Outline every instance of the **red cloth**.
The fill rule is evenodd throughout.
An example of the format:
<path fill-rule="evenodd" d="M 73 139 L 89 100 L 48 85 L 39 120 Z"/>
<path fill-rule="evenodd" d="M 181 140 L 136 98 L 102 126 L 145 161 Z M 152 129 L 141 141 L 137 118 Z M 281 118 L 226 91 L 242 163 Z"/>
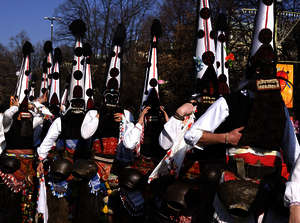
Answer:
<path fill-rule="evenodd" d="M 279 162 L 278 161 L 278 159 L 281 159 L 277 156 L 271 155 L 267 155 L 261 156 L 250 153 L 241 153 L 243 154 L 238 154 L 234 155 L 234 158 L 241 158 L 245 161 L 244 162 L 250 165 L 254 165 L 258 163 L 259 163 L 264 166 L 274 167 L 275 165 L 275 161 Z"/>
<path fill-rule="evenodd" d="M 98 173 L 100 177 L 103 181 L 107 181 L 109 177 L 112 166 L 112 164 L 110 164 L 98 161 L 95 161 L 96 165 L 97 163 L 98 169 Z"/>
<path fill-rule="evenodd" d="M 151 158 L 147 158 L 142 155 L 140 155 L 137 160 L 136 160 L 132 166 L 132 168 L 139 170 L 143 175 L 145 175 L 152 172 L 154 170 L 155 166 L 155 165 Z"/>
<path fill-rule="evenodd" d="M 118 139 L 113 137 L 110 137 L 106 138 L 102 138 L 100 142 L 100 139 L 96 139 L 93 143 L 93 148 L 94 152 L 99 154 L 114 155 L 116 154 L 116 150 L 118 145 Z"/>
<path fill-rule="evenodd" d="M 285 177 L 289 175 L 288 174 L 286 166 L 281 157 L 278 156 L 274 154 L 275 155 L 269 155 L 271 154 L 265 155 L 258 155 L 248 152 L 244 153 L 243 153 L 232 155 L 234 156 L 228 156 L 227 154 L 227 162 L 229 161 L 229 157 L 233 158 L 234 159 L 243 159 L 246 165 L 247 164 L 252 165 L 254 166 L 258 164 L 262 166 L 271 167 L 277 168 L 276 167 L 280 162 L 282 168 L 281 172 L 281 176 Z M 223 179 L 224 181 L 237 180 L 237 176 L 233 173 L 229 171 L 225 171 L 223 174 Z"/>

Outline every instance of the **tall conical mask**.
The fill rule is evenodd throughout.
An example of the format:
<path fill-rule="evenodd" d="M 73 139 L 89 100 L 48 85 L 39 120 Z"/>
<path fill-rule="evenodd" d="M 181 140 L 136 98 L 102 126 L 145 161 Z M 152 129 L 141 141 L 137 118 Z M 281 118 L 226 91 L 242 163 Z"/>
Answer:
<path fill-rule="evenodd" d="M 217 26 L 216 57 L 216 71 L 219 83 L 219 93 L 220 95 L 224 95 L 229 94 L 229 77 L 228 73 L 229 63 L 230 62 L 226 61 L 227 55 L 226 49 L 227 33 L 226 34 L 227 28 L 227 18 L 225 14 L 221 13 L 219 13 L 217 21 Z"/>
<path fill-rule="evenodd" d="M 23 57 L 22 64 L 18 73 L 18 77 L 17 86 L 15 91 L 15 95 L 19 100 L 20 105 L 20 110 L 24 110 L 27 111 L 28 107 L 28 99 L 30 91 L 30 80 L 31 76 L 30 61 L 30 56 L 32 52 L 34 52 L 32 45 L 30 42 L 26 41 L 23 46 L 22 53 L 23 51 Z"/>
<path fill-rule="evenodd" d="M 43 61 L 42 68 L 42 75 L 41 82 L 40 93 L 39 95 L 41 96 L 45 94 L 48 90 L 48 82 L 47 67 L 47 59 L 46 57 Z"/>
<path fill-rule="evenodd" d="M 200 0 L 200 7 L 198 23 L 197 39 L 196 58 L 198 67 L 197 68 L 197 78 L 201 79 L 203 76 L 208 67 L 209 66 L 213 66 L 215 62 L 215 53 L 214 34 L 212 30 L 211 19 L 211 11 L 209 5 L 209 1 L 207 0 L 204 1 Z"/>
<path fill-rule="evenodd" d="M 202 96 L 201 103 L 207 105 L 202 107 L 206 107 L 213 103 L 218 96 L 218 81 L 216 72 L 215 67 L 215 50 L 214 33 L 212 29 L 211 20 L 211 11 L 208 0 L 200 0 L 198 25 L 197 38 L 196 58 L 195 56 L 194 58 L 196 66 L 197 75 L 196 86 L 196 93 L 201 94 Z"/>
<path fill-rule="evenodd" d="M 91 47 L 89 43 L 85 43 L 83 47 L 83 54 L 85 58 L 85 64 L 84 68 L 85 74 L 85 106 L 86 110 L 89 110 L 94 108 L 94 102 L 93 95 L 94 93 L 93 88 L 92 81 L 91 62 L 92 51 Z"/>
<path fill-rule="evenodd" d="M 65 113 L 67 109 L 68 109 L 70 104 L 68 100 L 68 96 L 70 89 L 70 87 L 71 75 L 68 75 L 67 80 L 66 78 L 64 89 L 63 87 L 63 92 L 60 102 L 61 100 L 60 106 L 62 114 L 63 113 Z"/>
<path fill-rule="evenodd" d="M 46 59 L 47 73 L 48 89 L 49 91 L 49 87 L 51 86 L 52 79 L 53 65 L 53 51 L 52 42 L 50 41 L 46 41 L 44 45 L 44 51 L 46 55 Z"/>
<path fill-rule="evenodd" d="M 277 56 L 275 51 L 274 34 L 275 17 L 274 14 L 274 4 L 273 0 L 259 0 L 259 7 L 256 16 L 255 23 L 255 27 L 251 49 L 250 57 L 246 74 L 246 79 L 259 79 L 261 78 L 266 79 L 275 78 L 276 73 L 275 70 Z"/>
<path fill-rule="evenodd" d="M 49 105 L 50 109 L 53 114 L 58 115 L 60 106 L 60 75 L 61 77 L 60 70 L 60 65 L 62 62 L 62 54 L 60 49 L 59 48 L 55 48 L 54 53 L 54 60 L 53 58 L 54 65 L 53 69 L 52 78 L 49 95 Z"/>
<path fill-rule="evenodd" d="M 32 102 L 34 101 L 36 97 L 35 96 L 36 81 L 36 77 L 33 75 L 31 75 L 30 84 L 30 90 L 29 97 L 29 101 Z"/>
<path fill-rule="evenodd" d="M 157 52 L 158 40 L 161 36 L 162 34 L 162 30 L 161 25 L 159 20 L 155 19 L 154 18 L 151 28 L 151 44 L 148 56 L 148 61 L 146 70 L 145 81 L 144 85 L 142 101 L 141 105 L 141 109 L 146 106 L 150 106 L 151 108 L 156 109 L 158 108 L 160 104 L 159 97 L 158 78 L 157 59 Z"/>
<path fill-rule="evenodd" d="M 126 30 L 123 24 L 119 24 L 115 33 L 113 40 L 113 51 L 111 55 L 111 59 L 107 77 L 106 82 L 106 87 L 104 92 L 104 96 L 105 104 L 109 106 L 116 106 L 119 102 L 120 89 L 121 77 L 121 68 L 122 48 L 123 44 L 126 37 Z"/>
<path fill-rule="evenodd" d="M 84 66 L 83 45 L 82 40 L 86 31 L 86 26 L 84 22 L 82 20 L 78 19 L 79 20 L 75 20 L 70 24 L 69 28 L 72 34 L 74 35 L 75 39 L 74 57 L 73 64 L 72 74 L 70 82 L 70 89 L 68 97 L 68 101 L 70 102 L 70 106 L 69 109 L 71 109 L 75 112 L 84 112 L 85 103 L 84 98 Z"/>
<path fill-rule="evenodd" d="M 277 148 L 281 148 L 284 135 L 284 130 L 286 123 L 285 107 L 280 90 L 279 77 L 276 77 L 276 63 L 277 57 L 274 39 L 275 33 L 274 25 L 275 25 L 274 7 L 275 1 L 269 0 L 258 0 L 258 8 L 255 20 L 255 24 L 251 49 L 250 56 L 246 73 L 245 79 L 240 82 L 239 90 L 245 88 L 248 92 L 252 92 L 253 101 L 249 113 L 249 117 L 244 129 L 242 136 L 239 142 L 240 146 L 247 145 L 252 145 L 257 148 L 262 148 L 266 150 L 271 150 Z"/>

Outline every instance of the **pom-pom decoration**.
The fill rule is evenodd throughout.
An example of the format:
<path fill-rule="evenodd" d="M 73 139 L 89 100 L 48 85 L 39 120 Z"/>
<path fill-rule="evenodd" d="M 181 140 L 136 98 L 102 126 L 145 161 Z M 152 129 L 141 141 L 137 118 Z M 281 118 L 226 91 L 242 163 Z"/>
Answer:
<path fill-rule="evenodd" d="M 92 54 L 92 49 L 90 44 L 86 43 L 83 46 L 83 52 L 85 64 L 84 65 L 85 79 L 84 83 L 86 84 L 84 85 L 85 91 L 85 97 L 84 95 L 85 102 L 85 106 L 86 110 L 89 110 L 94 108 L 94 102 L 93 95 L 94 91 L 93 90 L 92 79 L 92 75 L 91 66 L 90 62 Z"/>
<path fill-rule="evenodd" d="M 30 66 L 30 54 L 34 51 L 32 45 L 29 41 L 27 41 L 23 44 L 22 53 L 23 51 L 23 56 L 22 63 L 20 69 L 17 73 L 19 74 L 18 76 L 17 85 L 15 91 L 14 96 L 18 97 L 20 104 L 20 111 L 25 111 L 25 113 L 28 109 L 28 101 L 30 90 L 31 71 Z"/>
<path fill-rule="evenodd" d="M 215 46 L 214 39 L 215 33 L 212 29 L 211 20 L 211 11 L 209 5 L 209 1 L 200 1 L 200 6 L 198 14 L 199 14 L 198 18 L 197 45 L 196 50 L 196 54 L 194 58 L 196 66 L 197 75 L 195 76 L 199 79 L 200 79 L 202 78 L 208 66 L 215 66 L 214 62 L 215 54 Z"/>
<path fill-rule="evenodd" d="M 113 40 L 113 51 L 111 54 L 111 58 L 107 76 L 106 83 L 106 87 L 105 92 L 109 92 L 113 91 L 118 98 L 119 94 L 121 82 L 121 67 L 122 49 L 126 36 L 126 29 L 123 24 L 119 24 L 114 35 Z M 118 100 L 114 100 L 113 102 L 107 98 L 108 99 L 105 99 L 105 104 L 118 103 L 119 99 Z M 104 92 L 104 99 L 106 96 Z"/>
<path fill-rule="evenodd" d="M 55 47 L 53 59 L 54 65 L 52 75 L 52 83 L 50 87 L 49 98 L 50 109 L 53 114 L 58 115 L 57 112 L 58 110 L 59 112 L 60 104 L 60 66 L 62 62 L 62 54 L 60 49 Z"/>
<path fill-rule="evenodd" d="M 148 56 L 148 60 L 146 68 L 145 82 L 144 84 L 143 95 L 140 109 L 142 110 L 144 106 L 148 105 L 152 107 L 158 105 L 156 104 L 160 104 L 159 99 L 158 77 L 157 60 L 157 48 L 158 40 L 161 36 L 162 34 L 162 30 L 160 22 L 158 19 L 154 19 L 151 28 L 151 36 L 152 40 Z M 152 95 L 151 98 L 148 96 Z M 155 97 L 152 96 L 155 95 Z"/>
<path fill-rule="evenodd" d="M 259 0 L 259 4 L 258 9 L 255 20 L 255 25 L 250 54 L 250 58 L 248 64 L 246 75 L 246 79 L 252 79 L 261 78 L 261 75 L 264 75 L 266 79 L 266 77 L 275 75 L 274 69 L 269 69 L 269 67 L 275 67 L 275 65 L 277 58 L 275 51 L 274 38 L 275 22 L 275 18 L 274 1 L 270 0 Z"/>
<path fill-rule="evenodd" d="M 70 106 L 71 107 L 67 108 L 77 112 L 84 112 L 85 108 L 85 94 L 84 85 L 85 77 L 84 79 L 85 69 L 85 63 L 84 56 L 83 54 L 87 52 L 85 52 L 82 40 L 85 35 L 86 29 L 86 25 L 81 19 L 77 19 L 70 24 L 69 29 L 75 38 L 74 55 L 72 73 L 68 93 L 68 98 L 63 101 L 70 102 Z"/>
<path fill-rule="evenodd" d="M 76 19 L 78 20 L 74 20 L 69 26 L 69 30 L 71 31 L 72 35 L 78 38 L 80 38 L 84 37 L 86 30 L 86 24 L 80 19 Z"/>
<path fill-rule="evenodd" d="M 121 46 L 122 47 L 126 37 L 126 29 L 124 25 L 123 24 L 119 24 L 117 27 L 116 31 L 113 38 L 113 45 Z"/>

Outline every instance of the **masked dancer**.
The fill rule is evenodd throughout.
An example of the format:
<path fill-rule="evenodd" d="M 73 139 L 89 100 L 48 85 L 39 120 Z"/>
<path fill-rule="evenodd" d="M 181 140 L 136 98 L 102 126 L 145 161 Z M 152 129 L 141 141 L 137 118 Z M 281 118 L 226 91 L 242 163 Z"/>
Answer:
<path fill-rule="evenodd" d="M 49 214 L 49 218 L 48 222 L 70 222 L 70 217 L 74 223 L 79 219 L 78 205 L 80 186 L 73 180 L 78 178 L 87 180 L 94 175 L 90 173 L 95 169 L 92 161 L 88 160 L 90 154 L 85 140 L 82 139 L 80 132 L 81 125 L 83 121 L 85 113 L 84 88 L 84 64 L 83 45 L 82 40 L 86 31 L 85 23 L 79 19 L 73 21 L 69 27 L 71 32 L 75 37 L 75 41 L 73 67 L 67 99 L 69 102 L 64 115 L 55 119 L 51 125 L 46 136 L 38 149 L 38 153 L 40 161 L 38 167 L 38 171 L 41 175 L 44 174 L 44 162 L 50 163 L 50 170 L 46 177 L 46 180 L 49 186 L 48 200 Z M 59 98 L 58 92 L 53 92 L 52 96 L 54 105 L 58 108 L 59 104 L 58 98 Z M 55 84 L 59 77 L 58 69 L 53 74 L 52 84 Z M 54 60 L 58 63 L 60 60 Z M 55 151 L 50 149 L 55 148 Z"/>
<path fill-rule="evenodd" d="M 34 168 L 34 159 L 35 155 L 33 140 L 34 128 L 42 122 L 43 118 L 37 116 L 34 110 L 34 106 L 29 101 L 30 88 L 29 83 L 31 75 L 30 62 L 30 56 L 33 51 L 33 48 L 30 42 L 26 41 L 23 46 L 23 58 L 21 67 L 18 73 L 18 81 L 14 96 L 11 97 L 10 104 L 10 108 L 5 111 L 3 115 L 3 125 L 5 136 L 6 146 L 1 156 L 0 167 L 0 174 L 2 183 L 0 191 L 1 195 L 0 204 L 1 211 L 0 218 L 1 222 L 34 222 L 36 198 L 36 176 Z"/>
<path fill-rule="evenodd" d="M 274 1 L 260 0 L 258 8 L 251 52 L 245 78 L 241 83 L 238 91 L 233 92 L 228 96 L 221 97 L 198 119 L 185 135 L 186 142 L 192 146 L 197 145 L 207 150 L 211 149 L 206 145 L 225 144 L 226 148 L 226 170 L 222 172 L 214 203 L 215 212 L 214 217 L 215 222 L 284 222 L 286 218 L 286 211 L 282 204 L 287 171 L 283 162 L 287 161 L 288 166 L 293 166 L 299 153 L 299 143 L 290 146 L 291 139 L 295 139 L 294 132 L 288 131 L 290 123 L 289 115 L 281 96 L 279 81 L 276 75 L 276 57 L 274 39 Z M 287 160 L 283 160 L 283 154 Z"/>

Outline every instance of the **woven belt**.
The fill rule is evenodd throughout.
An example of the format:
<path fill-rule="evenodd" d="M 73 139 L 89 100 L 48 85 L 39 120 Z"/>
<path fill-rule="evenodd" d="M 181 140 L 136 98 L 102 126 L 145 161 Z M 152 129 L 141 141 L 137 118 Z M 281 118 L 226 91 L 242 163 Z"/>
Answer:
<path fill-rule="evenodd" d="M 114 158 L 107 158 L 94 155 L 93 158 L 95 160 L 110 164 L 112 164 L 114 162 Z"/>
<path fill-rule="evenodd" d="M 34 158 L 34 155 L 32 154 L 19 154 L 9 153 L 5 153 L 6 156 L 11 157 L 15 157 L 26 158 L 30 158 L 30 159 Z"/>

